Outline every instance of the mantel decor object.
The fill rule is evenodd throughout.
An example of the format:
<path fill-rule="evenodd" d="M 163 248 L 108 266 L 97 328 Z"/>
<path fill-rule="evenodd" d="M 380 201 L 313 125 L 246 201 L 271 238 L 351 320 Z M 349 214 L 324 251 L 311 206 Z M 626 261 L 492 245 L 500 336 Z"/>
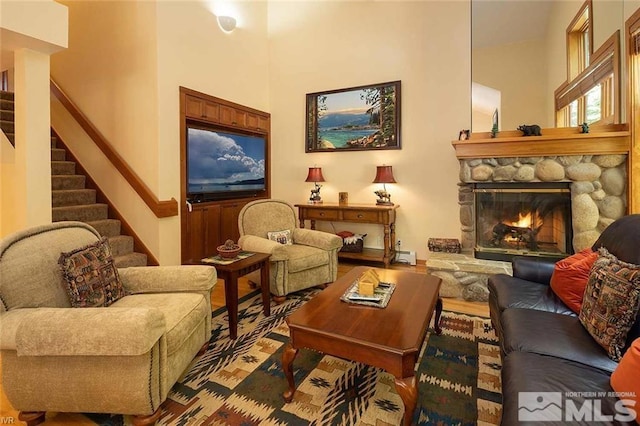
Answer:
<path fill-rule="evenodd" d="M 400 149 L 400 81 L 394 81 L 350 88 L 306 94 L 306 139 L 305 152 L 333 152 L 344 151 Z"/>
<path fill-rule="evenodd" d="M 394 178 L 392 170 L 392 166 L 382 165 L 384 166 L 377 166 L 377 171 L 373 183 L 383 183 L 383 189 L 373 192 L 379 197 L 376 201 L 376 205 L 383 205 L 390 206 L 394 205 L 390 200 L 390 195 L 386 189 L 386 183 L 397 183 Z"/>
<path fill-rule="evenodd" d="M 310 167 L 305 182 L 314 182 L 314 189 L 311 189 L 311 192 L 309 200 L 309 204 L 319 204 L 323 202 L 320 195 L 320 190 L 322 186 L 317 183 L 320 182 L 326 182 L 322 174 L 322 169 L 319 167 Z"/>
<path fill-rule="evenodd" d="M 499 115 L 498 110 L 497 108 L 494 112 L 492 119 L 491 139 L 492 138 L 496 138 L 499 131 Z"/>

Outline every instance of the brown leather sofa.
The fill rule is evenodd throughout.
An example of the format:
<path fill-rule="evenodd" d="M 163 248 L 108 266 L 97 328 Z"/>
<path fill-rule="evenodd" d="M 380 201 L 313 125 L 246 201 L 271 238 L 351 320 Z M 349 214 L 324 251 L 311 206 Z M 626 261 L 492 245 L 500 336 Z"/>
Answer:
<path fill-rule="evenodd" d="M 549 284 L 554 268 L 553 261 L 526 258 L 513 258 L 513 276 L 501 274 L 491 276 L 488 282 L 491 319 L 500 340 L 502 360 L 503 425 L 529 424 L 519 420 L 518 414 L 525 404 L 519 402 L 519 392 L 559 392 L 570 397 L 574 405 L 579 408 L 592 397 L 589 392 L 614 392 L 609 383 L 611 374 L 618 364 L 609 358 L 606 351 L 592 339 L 575 314 L 554 294 Z M 604 247 L 622 261 L 640 265 L 640 214 L 620 218 L 607 227 L 593 246 L 594 250 Z M 609 425 L 633 424 L 615 419 L 617 398 L 612 396 L 604 398 L 596 398 L 602 402 L 599 410 L 604 420 L 588 424 Z M 635 338 L 640 337 L 640 316 L 636 320 L 627 337 L 627 348 Z M 544 425 L 567 425 L 566 420 L 558 421 L 546 421 Z M 640 413 L 640 406 L 635 409 Z M 541 424 L 536 421 L 532 425 Z"/>

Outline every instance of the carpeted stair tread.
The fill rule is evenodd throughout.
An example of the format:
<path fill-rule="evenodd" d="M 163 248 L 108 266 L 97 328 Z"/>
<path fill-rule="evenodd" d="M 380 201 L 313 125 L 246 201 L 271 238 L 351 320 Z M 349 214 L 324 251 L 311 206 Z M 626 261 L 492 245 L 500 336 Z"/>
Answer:
<path fill-rule="evenodd" d="M 13 123 L 15 115 L 13 111 L 7 110 L 0 110 L 0 120 L 5 121 L 12 121 Z"/>
<path fill-rule="evenodd" d="M 134 252 L 128 254 L 114 257 L 114 263 L 117 268 L 122 268 L 140 266 L 147 266 L 147 255 L 140 253 Z"/>
<path fill-rule="evenodd" d="M 86 176 L 82 175 L 52 175 L 52 190 L 82 189 L 85 187 Z"/>
<path fill-rule="evenodd" d="M 72 161 L 51 161 L 52 175 L 74 175 L 76 172 L 76 163 Z"/>
<path fill-rule="evenodd" d="M 52 221 L 55 222 L 68 220 L 73 221 L 87 222 L 96 220 L 107 219 L 108 215 L 108 208 L 107 204 L 102 204 L 98 203 L 94 204 L 77 206 L 53 207 L 52 210 Z"/>
<path fill-rule="evenodd" d="M 12 100 L 0 99 L 0 110 L 14 111 L 14 103 Z"/>
<path fill-rule="evenodd" d="M 57 148 L 57 138 L 54 136 L 52 136 L 51 139 L 51 146 L 52 150 L 53 148 Z"/>
<path fill-rule="evenodd" d="M 96 203 L 96 190 L 92 189 L 72 189 L 68 190 L 52 190 L 52 207 L 72 206 L 94 204 Z"/>
<path fill-rule="evenodd" d="M 58 148 L 51 148 L 51 160 L 54 161 L 66 161 L 66 150 Z"/>
<path fill-rule="evenodd" d="M 15 94 L 13 93 L 15 92 L 4 91 L 0 91 L 0 99 L 3 100 L 14 101 Z"/>
<path fill-rule="evenodd" d="M 119 220 L 113 219 L 104 219 L 106 220 L 91 221 L 86 223 L 93 227 L 99 232 L 101 236 L 111 237 L 116 236 L 121 234 L 121 224 Z"/>
<path fill-rule="evenodd" d="M 128 254 L 133 252 L 133 237 L 128 236 L 124 235 L 117 235 L 119 236 L 108 237 L 108 241 L 111 248 L 112 254 L 115 257 Z"/>
<path fill-rule="evenodd" d="M 0 128 L 5 134 L 10 133 L 10 134 L 15 133 L 15 128 L 13 120 L 12 121 L 4 120 L 0 120 Z"/>

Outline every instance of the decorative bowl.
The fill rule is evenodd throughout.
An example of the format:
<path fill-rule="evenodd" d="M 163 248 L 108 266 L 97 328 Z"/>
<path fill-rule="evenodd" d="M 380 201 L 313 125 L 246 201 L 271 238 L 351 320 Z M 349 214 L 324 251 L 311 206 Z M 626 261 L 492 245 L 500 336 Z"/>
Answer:
<path fill-rule="evenodd" d="M 226 243 L 217 247 L 217 251 L 221 258 L 230 259 L 236 258 L 241 250 L 240 246 L 231 242 L 227 241 Z"/>

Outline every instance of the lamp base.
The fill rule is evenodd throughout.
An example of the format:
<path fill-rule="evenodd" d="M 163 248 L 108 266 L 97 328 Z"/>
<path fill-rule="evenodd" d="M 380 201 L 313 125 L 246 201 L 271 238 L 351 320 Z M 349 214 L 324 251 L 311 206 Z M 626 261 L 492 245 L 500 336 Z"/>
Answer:
<path fill-rule="evenodd" d="M 376 203 L 376 205 L 392 206 L 395 204 L 389 201 L 385 201 L 377 200 Z"/>

